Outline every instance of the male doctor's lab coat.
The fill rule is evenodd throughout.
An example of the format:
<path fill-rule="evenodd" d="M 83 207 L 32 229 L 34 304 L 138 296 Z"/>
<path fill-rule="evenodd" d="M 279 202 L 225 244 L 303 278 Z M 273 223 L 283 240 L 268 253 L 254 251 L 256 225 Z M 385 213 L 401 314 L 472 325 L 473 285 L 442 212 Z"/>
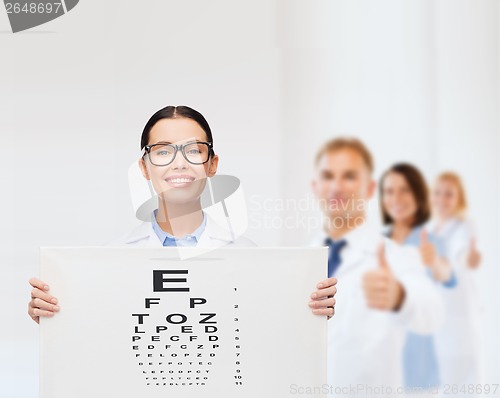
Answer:
<path fill-rule="evenodd" d="M 342 238 L 347 240 L 347 244 L 341 252 L 341 264 L 334 276 L 338 278 L 335 314 L 328 324 L 328 390 L 336 397 L 376 395 L 382 397 L 394 394 L 403 387 L 402 359 L 403 345 L 408 331 L 424 334 L 430 334 L 440 329 L 444 316 L 444 305 L 435 285 L 426 273 L 419 254 L 415 248 L 401 246 L 382 236 L 378 228 L 368 224 L 352 231 Z M 379 266 L 377 261 L 376 248 L 384 240 L 386 258 L 395 276 L 403 285 L 405 292 L 405 299 L 399 311 L 384 311 L 367 308 L 362 282 L 365 273 Z M 314 242 L 317 246 L 324 244 L 325 236 L 321 236 Z"/>

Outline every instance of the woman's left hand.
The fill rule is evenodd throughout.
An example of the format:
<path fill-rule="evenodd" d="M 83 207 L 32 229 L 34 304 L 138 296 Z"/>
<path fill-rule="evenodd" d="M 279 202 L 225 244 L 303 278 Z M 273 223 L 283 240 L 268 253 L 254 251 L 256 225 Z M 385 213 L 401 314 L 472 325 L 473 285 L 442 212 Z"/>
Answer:
<path fill-rule="evenodd" d="M 337 283 L 337 279 L 332 277 L 318 283 L 316 291 L 311 294 L 311 302 L 310 300 L 309 305 L 314 315 L 326 316 L 329 320 L 335 313 L 335 305 L 336 301 L 334 297 L 337 291 L 336 285 Z"/>
<path fill-rule="evenodd" d="M 426 230 L 422 228 L 421 237 L 421 242 L 419 248 L 423 264 L 427 267 L 432 267 L 436 262 L 437 256 L 437 252 L 433 244 L 428 239 Z"/>

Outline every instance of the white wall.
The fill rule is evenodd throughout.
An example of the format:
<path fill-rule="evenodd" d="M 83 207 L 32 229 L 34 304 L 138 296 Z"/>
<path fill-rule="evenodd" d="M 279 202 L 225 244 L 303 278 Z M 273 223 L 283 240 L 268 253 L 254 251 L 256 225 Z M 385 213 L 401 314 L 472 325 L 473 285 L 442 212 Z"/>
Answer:
<path fill-rule="evenodd" d="M 498 2 L 490 0 L 475 2 L 446 0 L 436 3 L 435 10 L 436 115 L 435 170 L 456 169 L 464 178 L 467 185 L 471 211 L 478 228 L 480 246 L 485 260 L 480 273 L 483 298 L 485 306 L 484 321 L 482 327 L 485 346 L 485 382 L 498 382 L 500 366 L 500 295 L 498 289 L 500 256 L 499 250 L 500 220 L 500 164 L 499 160 L 500 148 L 498 100 L 499 74 L 499 13 Z"/>
<path fill-rule="evenodd" d="M 266 0 L 254 1 L 245 5 L 229 1 L 186 1 L 180 2 L 150 1 L 146 4 L 123 0 L 110 2 L 84 0 L 67 15 L 30 32 L 9 35 L 7 21 L 0 9 L 0 133 L 2 197 L 0 243 L 0 295 L 4 310 L 0 326 L 0 398 L 36 397 L 38 380 L 38 328 L 26 313 L 29 295 L 28 278 L 38 274 L 38 247 L 57 245 L 99 245 L 127 231 L 136 224 L 129 198 L 127 172 L 130 164 L 138 158 L 141 132 L 149 117 L 157 110 L 167 105 L 185 104 L 200 110 L 207 118 L 214 132 L 216 150 L 221 158 L 219 172 L 239 175 L 246 192 L 260 192 L 265 195 L 275 195 L 279 191 L 277 166 L 279 162 L 275 149 L 280 139 L 280 54 L 272 47 L 275 40 L 274 5 Z M 276 242 L 278 231 L 267 231 L 262 236 Z M 269 145 L 256 148 L 253 144 L 263 142 Z M 254 167 L 260 162 L 268 168 Z"/>

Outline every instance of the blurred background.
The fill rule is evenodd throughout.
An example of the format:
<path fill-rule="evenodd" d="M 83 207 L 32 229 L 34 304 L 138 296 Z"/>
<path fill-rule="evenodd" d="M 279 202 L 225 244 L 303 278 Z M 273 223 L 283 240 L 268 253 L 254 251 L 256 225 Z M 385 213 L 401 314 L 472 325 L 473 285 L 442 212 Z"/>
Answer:
<path fill-rule="evenodd" d="M 469 199 L 469 217 L 475 222 L 478 247 L 484 259 L 478 272 L 483 303 L 484 383 L 500 383 L 500 320 L 499 273 L 500 177 L 499 88 L 500 12 L 497 0 L 355 0 L 337 1 L 255 0 L 251 2 L 185 0 L 181 2 L 150 0 L 146 2 L 82 0 L 70 14 L 29 31 L 11 34 L 6 13 L 0 9 L 0 136 L 2 196 L 0 232 L 0 292 L 4 315 L 0 321 L 0 397 L 38 397 L 38 326 L 26 315 L 29 293 L 28 278 L 37 275 L 39 246 L 101 245 L 137 225 L 131 203 L 127 178 L 128 167 L 140 156 L 140 134 L 150 115 L 166 105 L 188 105 L 202 112 L 212 127 L 216 152 L 220 155 L 219 173 L 237 175 L 242 181 L 249 214 L 248 236 L 263 246 L 307 244 L 314 230 L 292 222 L 285 227 L 282 220 L 316 216 L 314 207 L 297 208 L 289 203 L 308 202 L 314 154 L 324 140 L 340 135 L 359 136 L 375 155 L 376 179 L 392 164 L 399 161 L 413 162 L 431 183 L 442 170 L 453 170 L 463 177 Z"/>

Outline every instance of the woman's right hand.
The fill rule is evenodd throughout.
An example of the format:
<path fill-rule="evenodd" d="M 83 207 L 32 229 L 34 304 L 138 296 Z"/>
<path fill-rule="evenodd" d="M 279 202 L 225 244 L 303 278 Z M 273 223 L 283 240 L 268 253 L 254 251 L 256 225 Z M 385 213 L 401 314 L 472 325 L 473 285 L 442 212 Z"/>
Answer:
<path fill-rule="evenodd" d="M 31 299 L 28 305 L 28 313 L 33 320 L 38 324 L 40 316 L 47 317 L 51 317 L 60 310 L 57 299 L 49 294 L 49 286 L 45 283 L 36 278 L 32 278 L 28 281 L 32 287 L 31 295 Z"/>
<path fill-rule="evenodd" d="M 475 238 L 472 238 L 469 245 L 469 251 L 467 257 L 467 264 L 470 269 L 474 269 L 478 268 L 481 262 L 481 253 L 477 250 L 476 245 Z"/>

